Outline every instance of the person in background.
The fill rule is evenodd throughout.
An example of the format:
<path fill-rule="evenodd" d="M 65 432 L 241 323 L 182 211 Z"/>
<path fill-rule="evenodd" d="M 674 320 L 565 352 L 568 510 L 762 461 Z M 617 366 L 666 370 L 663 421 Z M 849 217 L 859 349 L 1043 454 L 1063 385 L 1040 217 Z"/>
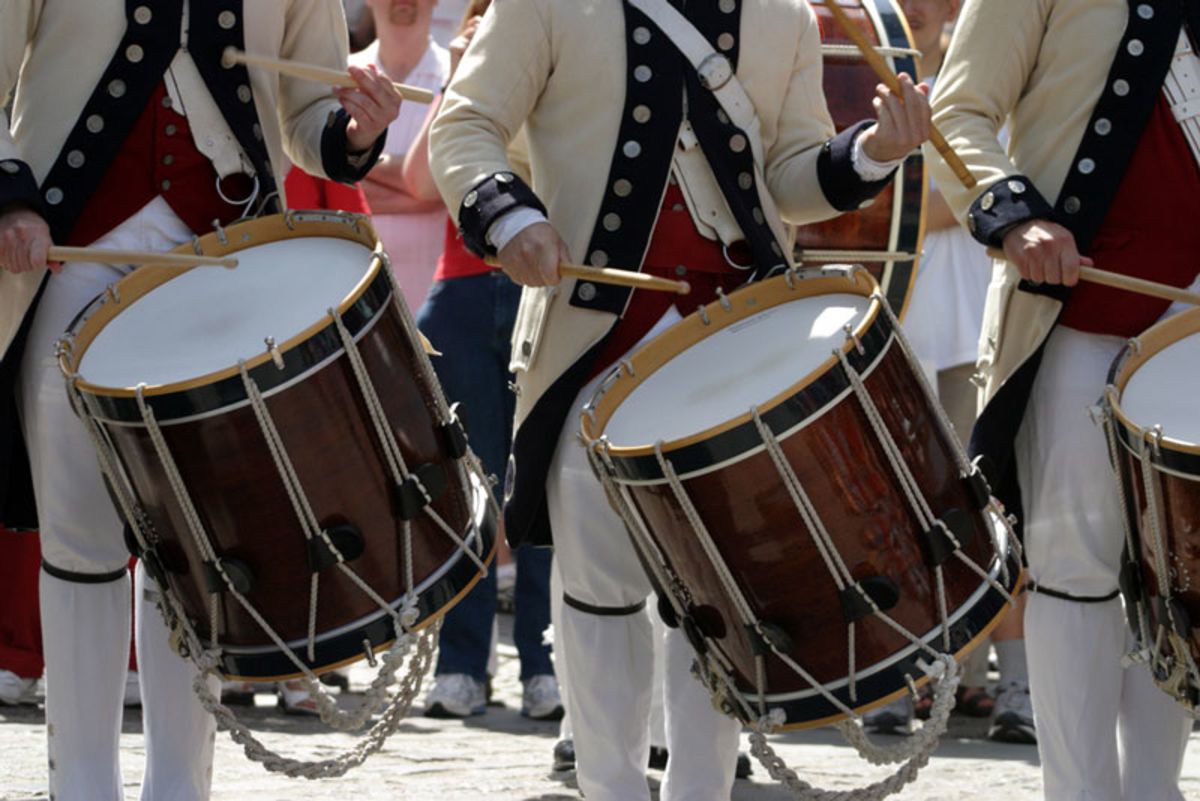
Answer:
<path fill-rule="evenodd" d="M 38 699 L 37 686 L 44 668 L 37 585 L 41 558 L 37 531 L 10 531 L 0 527 L 0 705 L 35 704 Z"/>
<path fill-rule="evenodd" d="M 432 362 L 449 401 L 459 403 L 472 448 L 490 475 L 503 475 L 510 443 L 515 404 L 509 369 L 511 338 L 521 287 L 468 252 L 442 206 L 444 247 L 431 291 L 417 318 L 419 328 L 442 354 Z M 439 651 L 434 684 L 426 699 L 426 714 L 433 717 L 465 717 L 485 711 L 488 657 L 497 605 L 496 569 L 492 569 L 445 617 L 439 637 Z M 548 646 L 541 637 L 549 622 L 550 549 L 525 545 L 515 548 L 516 582 L 514 589 L 514 640 L 518 651 L 523 688 L 521 713 L 536 720 L 559 719 L 564 714 Z M 404 163 L 404 179 L 415 196 L 441 202 L 428 162 L 428 133 L 437 109 L 431 109 Z M 449 45 L 452 75 L 491 0 L 470 0 L 456 38 Z"/>
<path fill-rule="evenodd" d="M 428 107 L 411 102 L 402 105 L 398 118 L 389 126 L 384 155 L 361 183 L 374 217 L 373 223 L 383 243 L 409 309 L 415 314 L 427 295 L 442 248 L 445 208 L 439 200 L 415 196 L 404 180 L 403 163 L 424 122 Z M 362 66 L 372 64 L 393 81 L 435 91 L 444 86 L 449 76 L 449 53 L 430 37 L 430 24 L 436 0 L 365 0 L 372 15 L 377 39 L 369 47 L 351 57 L 351 63 Z"/>
<path fill-rule="evenodd" d="M 934 93 L 934 121 L 978 182 L 965 188 L 937 158 L 930 162 L 947 203 L 980 244 L 1003 250 L 989 286 L 978 358 L 984 402 L 972 435 L 972 452 L 990 460 L 989 483 L 1022 532 L 1027 562 L 1025 626 L 1030 686 L 1047 801 L 1181 801 L 1179 779 L 1191 720 L 1183 707 L 1154 686 L 1149 664 L 1125 660 L 1131 640 L 1120 595 L 1126 522 L 1104 432 L 1089 412 L 1103 395 L 1112 362 L 1128 343 L 1170 312 L 1170 302 L 1079 280 L 1082 265 L 1184 287 L 1197 282 L 1200 236 L 1200 144 L 1194 99 L 1200 92 L 1200 63 L 1193 44 L 1200 33 L 1200 4 L 1117 0 L 966 0 Z M 999 141 L 1000 128 L 1008 124 L 1008 144 Z M 1160 392 L 1178 391 L 1167 379 Z"/>

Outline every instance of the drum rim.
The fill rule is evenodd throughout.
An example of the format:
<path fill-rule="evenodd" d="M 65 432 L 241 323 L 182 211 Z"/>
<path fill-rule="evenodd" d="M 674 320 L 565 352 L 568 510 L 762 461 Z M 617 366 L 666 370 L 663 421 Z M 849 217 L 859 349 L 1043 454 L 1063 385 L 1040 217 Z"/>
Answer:
<path fill-rule="evenodd" d="M 1129 416 L 1121 405 L 1121 398 L 1132 376 L 1153 357 L 1185 337 L 1200 334 L 1200 308 L 1193 308 L 1160 321 L 1136 337 L 1131 338 L 1114 360 L 1110 368 L 1105 393 L 1105 403 L 1113 420 L 1119 422 L 1118 433 L 1124 447 L 1132 451 L 1135 442 L 1158 442 L 1163 449 L 1200 457 L 1200 444 L 1172 438 L 1165 430 L 1160 440 L 1152 430 L 1143 428 Z M 1185 470 L 1184 473 L 1200 472 L 1200 470 Z M 1152 456 L 1152 461 L 1160 461 Z"/>
<path fill-rule="evenodd" d="M 853 330 L 853 337 L 860 337 L 874 325 L 880 316 L 883 301 L 878 284 L 865 268 L 853 267 L 848 270 L 823 268 L 815 277 L 795 277 L 785 274 L 743 286 L 726 296 L 731 309 L 726 311 L 720 299 L 689 315 L 641 346 L 612 368 L 583 410 L 581 432 L 589 446 L 604 440 L 605 429 L 613 413 L 643 381 L 684 350 L 755 314 L 799 298 L 830 294 L 857 294 L 868 300 L 867 310 Z M 661 442 L 661 451 L 668 453 L 699 444 L 751 422 L 752 415 L 747 411 L 688 436 Z M 818 380 L 836 366 L 838 359 L 832 354 L 798 380 L 756 407 L 765 415 Z M 656 444 L 616 445 L 606 444 L 607 453 L 617 460 L 655 455 Z M 851 353 L 855 342 L 848 338 L 841 346 L 841 353 Z M 798 296 L 790 294 L 799 290 L 812 290 Z M 633 367 L 632 376 L 624 363 Z"/>
<path fill-rule="evenodd" d="M 369 288 L 386 262 L 380 238 L 368 219 L 361 215 L 339 212 L 287 212 L 237 223 L 175 248 L 172 253 L 221 256 L 234 255 L 251 247 L 271 244 L 289 239 L 317 237 L 342 239 L 366 245 L 372 253 L 369 265 L 351 292 L 336 305 L 338 315 L 345 314 Z M 152 270 L 136 269 L 112 285 L 116 293 L 105 292 L 72 326 L 63 340 L 58 356 L 60 369 L 80 393 L 103 398 L 135 398 L 138 394 L 138 387 L 110 387 L 91 383 L 77 375 L 78 367 L 91 344 L 108 323 L 156 288 L 193 269 L 213 269 L 209 267 L 165 267 Z M 240 374 L 239 365 L 234 365 L 181 381 L 143 386 L 141 394 L 146 397 L 164 396 L 210 386 Z M 311 339 L 330 324 L 328 318 L 321 318 L 277 346 L 277 353 L 285 354 Z M 272 352 L 265 351 L 245 361 L 245 368 L 250 371 L 274 360 Z M 307 232 L 290 238 L 299 229 Z"/>

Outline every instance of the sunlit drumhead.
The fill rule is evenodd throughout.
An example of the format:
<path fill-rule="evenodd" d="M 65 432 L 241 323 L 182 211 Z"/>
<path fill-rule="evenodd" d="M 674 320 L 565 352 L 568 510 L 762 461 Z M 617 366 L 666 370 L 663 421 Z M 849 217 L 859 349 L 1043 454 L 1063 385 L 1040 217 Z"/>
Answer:
<path fill-rule="evenodd" d="M 264 353 L 266 336 L 280 345 L 328 317 L 327 310 L 351 295 L 372 267 L 372 250 L 363 243 L 346 239 L 312 236 L 265 243 L 233 252 L 239 263 L 238 268 L 196 267 L 163 282 L 129 304 L 103 326 L 82 355 L 76 371 L 84 382 L 100 387 L 128 388 L 143 383 L 151 386 L 171 384 L 222 371 Z"/>
<path fill-rule="evenodd" d="M 1197 403 L 1200 392 L 1200 375 L 1197 370 L 1200 360 L 1200 315 L 1199 310 L 1170 319 L 1162 324 L 1164 333 L 1174 328 L 1178 334 L 1189 328 L 1193 331 L 1154 351 L 1151 342 L 1143 341 L 1143 348 L 1149 348 L 1153 353 L 1132 371 L 1120 395 L 1120 407 L 1125 417 L 1138 427 L 1149 431 L 1160 425 L 1165 436 L 1172 440 L 1192 445 L 1200 444 L 1200 414 Z"/>

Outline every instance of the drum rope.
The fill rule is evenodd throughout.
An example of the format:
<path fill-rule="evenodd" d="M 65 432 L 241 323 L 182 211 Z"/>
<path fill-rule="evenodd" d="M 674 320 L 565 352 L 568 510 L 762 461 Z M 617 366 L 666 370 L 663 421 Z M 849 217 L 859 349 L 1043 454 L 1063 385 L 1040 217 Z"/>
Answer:
<path fill-rule="evenodd" d="M 353 338 L 336 309 L 330 308 L 328 312 L 335 324 L 381 445 L 384 451 L 396 487 L 402 486 L 411 474 L 361 355 Z M 485 576 L 488 569 L 481 555 L 471 548 L 464 537 L 455 532 L 436 511 L 430 501 L 421 509 L 476 565 Z M 406 587 L 411 595 L 414 586 L 412 533 L 410 521 L 404 521 L 404 540 Z M 482 552 L 482 537 L 475 547 Z"/>
<path fill-rule="evenodd" d="M 419 635 L 398 633 L 398 638 L 384 659 L 386 665 L 398 665 L 408 654 L 414 641 L 418 649 L 409 663 L 409 670 L 377 722 L 353 747 L 335 757 L 313 761 L 286 758 L 266 746 L 209 690 L 206 675 L 215 673 L 219 658 L 215 652 L 207 652 L 198 664 L 201 670 L 193 682 L 193 688 L 203 706 L 243 749 L 248 758 L 261 764 L 268 770 L 295 778 L 317 779 L 339 777 L 381 749 L 387 739 L 399 729 L 413 702 L 419 693 L 423 677 L 431 665 L 440 626 L 440 620 Z M 372 685 L 372 692 L 386 675 L 389 684 L 396 668 L 392 667 L 392 675 L 381 671 Z"/>
<path fill-rule="evenodd" d="M 1111 464 L 1118 483 L 1117 495 L 1120 508 L 1127 559 L 1134 560 L 1138 558 L 1138 553 L 1133 540 L 1133 534 L 1130 524 L 1130 510 L 1124 490 L 1121 485 L 1120 452 L 1115 433 L 1116 421 L 1112 413 L 1112 406 L 1115 401 L 1115 390 L 1110 386 L 1106 391 L 1106 403 L 1101 411 L 1104 431 Z M 1150 648 L 1150 639 L 1146 617 L 1145 600 L 1143 596 L 1135 599 L 1126 598 L 1126 603 L 1133 603 L 1138 624 L 1137 640 L 1144 650 Z"/>

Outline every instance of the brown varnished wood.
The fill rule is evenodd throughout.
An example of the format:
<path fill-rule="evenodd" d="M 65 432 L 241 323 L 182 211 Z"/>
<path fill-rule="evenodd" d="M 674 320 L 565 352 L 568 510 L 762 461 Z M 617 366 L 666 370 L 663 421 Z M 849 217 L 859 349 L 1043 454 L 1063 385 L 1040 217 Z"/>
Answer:
<path fill-rule="evenodd" d="M 203 419 L 165 426 L 161 429 L 203 523 L 221 556 L 243 560 L 255 573 L 255 587 L 247 596 L 285 640 L 303 639 L 308 633 L 309 575 L 304 535 L 252 410 L 244 407 Z M 345 355 L 265 401 L 320 525 L 350 522 L 362 531 L 367 550 L 350 565 L 389 603 L 404 594 L 405 567 L 400 524 L 392 509 L 391 475 Z M 419 377 L 417 355 L 394 306 L 389 304 L 374 327 L 359 342 L 360 351 L 410 469 L 428 462 L 441 462 L 449 478 L 449 490 L 433 506 L 460 536 L 470 525 L 469 485 L 460 465 L 444 457 L 436 437 L 433 392 Z M 107 426 L 136 491 L 158 533 L 171 573 L 170 582 L 202 637 L 208 638 L 208 600 L 198 552 L 144 428 Z M 321 572 L 316 631 L 325 632 L 378 612 L 378 606 L 335 567 Z M 413 569 L 417 585 L 447 561 L 458 547 L 424 515 L 413 522 Z M 257 623 L 227 593 L 221 610 L 219 640 L 228 645 L 266 645 L 270 642 Z"/>
<path fill-rule="evenodd" d="M 849 636 L 834 582 L 769 455 L 762 453 L 682 483 L 756 615 L 783 628 L 796 645 L 790 655 L 824 684 L 848 675 Z M 917 520 L 858 401 L 848 396 L 780 444 L 855 579 L 886 575 L 900 588 L 900 602 L 889 613 L 912 633 L 922 637 L 940 624 L 935 573 L 925 563 Z M 970 512 L 976 534 L 965 552 L 985 570 L 994 558 L 988 524 L 969 499 L 951 449 L 906 360 L 894 345 L 865 383 L 935 514 L 954 508 Z M 690 524 L 668 486 L 629 485 L 629 490 L 653 537 L 698 604 L 718 610 L 726 632 L 717 644 L 735 665 L 741 687 L 750 690 L 754 674 L 752 652 L 733 603 L 693 535 Z M 907 647 L 909 641 L 873 617 L 856 625 L 856 664 L 859 672 Z M 949 609 L 959 608 L 981 585 L 980 577 L 953 558 L 944 565 Z M 768 693 L 807 690 L 808 684 L 773 655 L 768 660 Z"/>

